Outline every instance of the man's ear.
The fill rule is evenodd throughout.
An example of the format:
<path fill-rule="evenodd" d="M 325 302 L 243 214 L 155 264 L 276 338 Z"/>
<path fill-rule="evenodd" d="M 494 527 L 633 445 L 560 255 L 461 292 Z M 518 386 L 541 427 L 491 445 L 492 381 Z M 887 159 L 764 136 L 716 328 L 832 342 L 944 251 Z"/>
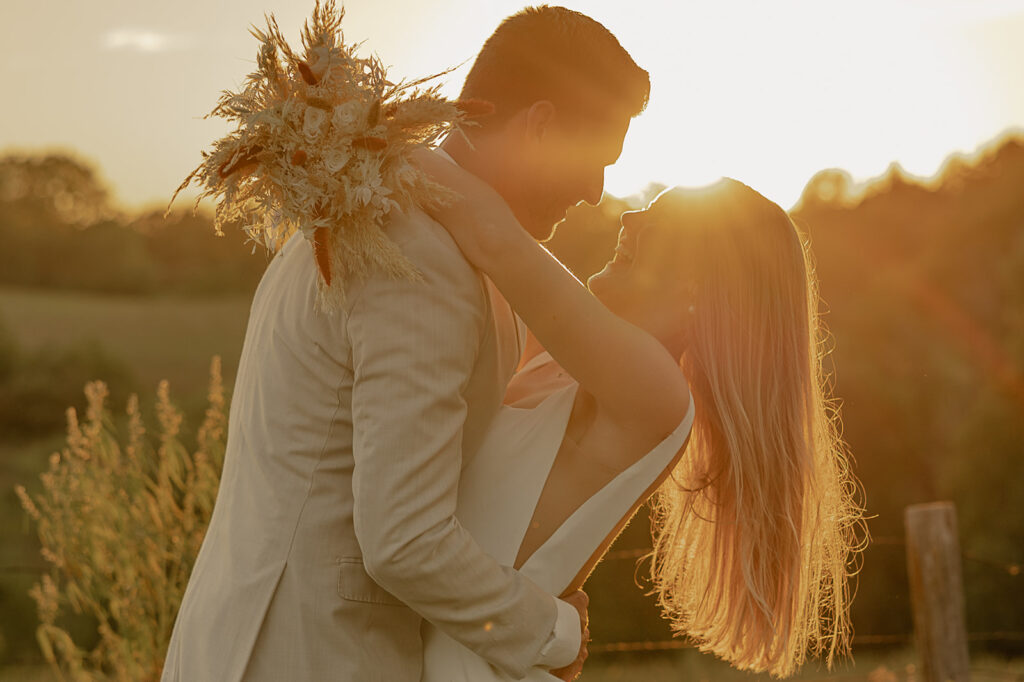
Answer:
<path fill-rule="evenodd" d="M 526 128 L 525 132 L 529 140 L 535 142 L 541 142 L 550 130 L 555 121 L 557 114 L 557 108 L 550 100 L 539 100 L 531 105 L 526 113 Z"/>

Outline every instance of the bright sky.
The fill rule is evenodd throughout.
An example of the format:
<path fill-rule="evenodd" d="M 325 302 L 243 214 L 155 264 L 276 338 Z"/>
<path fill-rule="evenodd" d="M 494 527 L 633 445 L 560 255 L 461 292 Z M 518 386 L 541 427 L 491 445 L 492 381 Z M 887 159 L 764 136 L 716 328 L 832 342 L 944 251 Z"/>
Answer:
<path fill-rule="evenodd" d="M 623 197 L 651 183 L 702 185 L 724 175 L 741 179 L 787 208 L 795 202 L 807 180 L 821 168 L 844 167 L 858 180 L 880 175 L 894 160 L 914 175 L 931 176 L 951 151 L 970 152 L 1010 127 L 1024 127 L 1024 0 L 693 0 L 566 0 L 564 4 L 602 21 L 652 77 L 652 94 L 648 110 L 632 124 L 621 160 L 607 172 L 606 191 Z M 0 12 L 0 77 L 5 100 L 0 109 L 0 152 L 68 148 L 97 165 L 119 201 L 132 208 L 164 204 L 184 176 L 200 161 L 199 151 L 228 130 L 221 120 L 202 120 L 223 88 L 236 89 L 254 65 L 256 42 L 247 31 L 251 24 L 263 25 L 263 12 L 273 12 L 294 46 L 314 0 L 92 0 L 4 0 Z M 348 41 L 361 41 L 392 67 L 391 76 L 422 76 L 471 59 L 500 20 L 526 4 L 521 0 L 349 0 L 344 27 Z M 456 96 L 469 63 L 447 78 L 446 94 Z"/>

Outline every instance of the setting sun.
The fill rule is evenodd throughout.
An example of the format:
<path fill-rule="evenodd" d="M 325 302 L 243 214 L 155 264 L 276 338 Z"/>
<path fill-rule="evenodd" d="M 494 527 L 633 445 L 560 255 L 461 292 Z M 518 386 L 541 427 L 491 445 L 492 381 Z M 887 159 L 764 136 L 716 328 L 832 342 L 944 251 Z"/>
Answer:
<path fill-rule="evenodd" d="M 701 185 L 723 175 L 743 180 L 787 208 L 795 202 L 808 179 L 820 169 L 839 167 L 861 180 L 882 174 L 892 162 L 914 175 L 931 176 L 951 152 L 970 152 L 1008 129 L 1024 125 L 1024 1 L 940 2 L 797 2 L 793 0 L 680 3 L 585 0 L 565 3 L 605 23 L 651 76 L 652 92 L 648 110 L 633 122 L 620 161 L 607 172 L 606 191 L 617 196 L 630 195 L 651 183 Z M 53 39 L 43 44 L 32 32 L 14 31 L 16 25 L 42 25 L 44 5 L 20 3 L 6 13 L 3 68 L 9 91 L 19 95 L 0 112 L 0 149 L 71 148 L 100 166 L 120 201 L 130 206 L 165 203 L 178 182 L 197 161 L 200 148 L 225 131 L 219 122 L 202 119 L 222 89 L 238 83 L 252 69 L 256 45 L 247 29 L 273 11 L 287 36 L 295 39 L 310 8 L 301 3 L 269 4 L 248 0 L 219 5 L 213 14 L 198 0 L 168 6 L 116 2 L 71 8 L 45 20 Z M 445 93 L 454 97 L 478 48 L 500 20 L 523 5 L 515 1 L 423 3 L 391 0 L 347 3 L 346 36 L 381 56 L 394 78 L 422 76 L 462 64 L 445 79 Z"/>

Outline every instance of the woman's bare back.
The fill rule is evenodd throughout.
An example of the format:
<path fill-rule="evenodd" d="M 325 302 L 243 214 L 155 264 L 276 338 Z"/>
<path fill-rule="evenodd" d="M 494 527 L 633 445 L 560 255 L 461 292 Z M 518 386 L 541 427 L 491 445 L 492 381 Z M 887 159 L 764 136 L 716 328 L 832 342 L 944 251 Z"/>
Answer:
<path fill-rule="evenodd" d="M 520 568 L 576 510 L 620 473 L 653 448 L 660 440 L 642 442 L 633 434 L 626 432 L 599 412 L 594 399 L 581 389 L 577 392 L 564 436 L 517 554 L 514 567 Z M 522 367 L 509 384 L 505 404 L 521 408 L 533 408 L 554 392 L 575 381 L 546 353 L 540 353 Z"/>

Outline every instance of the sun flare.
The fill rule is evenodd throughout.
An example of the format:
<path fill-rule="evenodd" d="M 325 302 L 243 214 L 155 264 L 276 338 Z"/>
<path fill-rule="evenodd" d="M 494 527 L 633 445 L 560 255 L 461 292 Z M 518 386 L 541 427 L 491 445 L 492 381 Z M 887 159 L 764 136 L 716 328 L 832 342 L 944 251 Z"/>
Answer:
<path fill-rule="evenodd" d="M 779 1 L 723 0 L 717 2 L 667 3 L 654 0 L 568 0 L 564 3 L 603 22 L 651 76 L 653 90 L 647 111 L 633 122 L 620 160 L 606 173 L 606 191 L 628 197 L 651 183 L 701 185 L 725 175 L 746 182 L 785 207 L 793 206 L 810 177 L 824 168 L 843 168 L 859 181 L 883 174 L 894 161 L 911 174 L 930 177 L 951 152 L 970 152 L 1008 129 L 1024 126 L 1024 0 L 979 0 L 968 4 L 951 0 Z M 276 4 L 246 0 L 212 14 L 200 0 L 183 0 L 171 11 L 147 4 L 126 15 L 107 5 L 45 17 L 45 3 L 16 3 L 12 25 L 46 25 L 53 39 L 44 45 L 16 32 L 4 43 L 2 67 L 10 89 L 19 93 L 18 105 L 0 110 L 0 148 L 71 147 L 103 168 L 120 200 L 129 207 L 165 203 L 180 177 L 196 162 L 191 152 L 219 133 L 217 122 L 202 119 L 225 83 L 237 83 L 252 69 L 249 26 L 260 22 L 265 11 L 275 12 L 286 36 L 295 40 L 312 3 Z M 395 77 L 418 77 L 456 66 L 442 93 L 455 96 L 480 45 L 500 21 L 526 4 L 521 0 L 414 2 L 407 0 L 347 3 L 347 38 L 380 56 Z M 32 64 L 63 75 L 61 89 L 53 89 Z"/>

